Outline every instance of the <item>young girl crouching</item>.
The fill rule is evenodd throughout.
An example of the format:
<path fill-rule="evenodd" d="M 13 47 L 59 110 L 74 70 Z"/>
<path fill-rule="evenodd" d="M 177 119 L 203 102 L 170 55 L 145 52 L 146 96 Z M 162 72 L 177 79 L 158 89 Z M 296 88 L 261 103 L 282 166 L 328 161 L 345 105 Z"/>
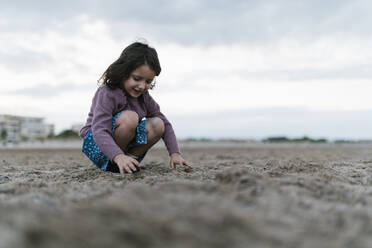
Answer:
<path fill-rule="evenodd" d="M 182 158 L 174 131 L 171 124 L 161 111 L 159 106 L 147 91 L 155 86 L 155 76 L 160 75 L 161 69 L 156 50 L 143 43 L 135 42 L 124 49 L 119 58 L 109 66 L 100 79 L 102 84 L 97 90 L 93 99 L 86 123 L 79 133 L 84 140 L 82 150 L 95 165 L 102 170 L 120 174 L 136 172 L 140 170 L 141 162 L 150 148 L 162 138 L 170 156 L 170 168 L 173 169 L 176 164 L 192 167 L 189 163 Z"/>

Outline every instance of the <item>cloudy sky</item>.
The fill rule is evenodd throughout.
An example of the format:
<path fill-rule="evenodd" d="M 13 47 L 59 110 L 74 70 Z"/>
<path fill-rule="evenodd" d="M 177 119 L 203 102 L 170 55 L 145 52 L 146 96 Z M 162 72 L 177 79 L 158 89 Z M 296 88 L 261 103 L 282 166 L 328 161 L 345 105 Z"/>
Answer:
<path fill-rule="evenodd" d="M 260 0 L 209 1 L 197 0 L 121 1 L 117 0 L 15 1 L 0 1 L 0 73 L 1 77 L 0 100 L 0 114 L 9 114 L 45 117 L 46 122 L 55 124 L 58 132 L 74 124 L 85 123 L 93 95 L 97 88 L 97 80 L 103 72 L 120 54 L 124 47 L 140 38 L 144 38 L 157 49 L 163 70 L 158 80 L 157 86 L 151 93 L 171 121 L 179 138 L 191 137 L 234 138 L 263 138 L 276 135 L 295 137 L 306 135 L 316 138 L 341 139 L 372 139 L 372 28 L 372 2 L 365 0 L 297 0 Z"/>

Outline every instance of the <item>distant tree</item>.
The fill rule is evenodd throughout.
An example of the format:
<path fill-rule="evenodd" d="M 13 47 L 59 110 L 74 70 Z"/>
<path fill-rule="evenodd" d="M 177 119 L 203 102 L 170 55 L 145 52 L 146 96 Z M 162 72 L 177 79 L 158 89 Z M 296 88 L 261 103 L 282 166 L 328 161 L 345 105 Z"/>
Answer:
<path fill-rule="evenodd" d="M 309 137 L 305 136 L 301 137 L 303 138 L 299 138 L 291 139 L 292 142 L 311 142 L 311 139 Z"/>
<path fill-rule="evenodd" d="M 66 129 L 68 130 L 63 130 L 62 132 L 55 136 L 56 138 L 69 139 L 76 139 L 74 138 L 78 139 L 79 137 L 78 133 L 70 129 Z"/>
<path fill-rule="evenodd" d="M 50 133 L 47 137 L 47 139 L 51 139 L 55 138 L 55 135 L 51 133 L 51 135 Z"/>
<path fill-rule="evenodd" d="M 270 137 L 266 139 L 263 140 L 263 142 L 268 142 L 272 143 L 281 142 L 290 142 L 291 140 L 284 136 L 278 136 L 276 137 Z"/>
<path fill-rule="evenodd" d="M 4 129 L 2 129 L 1 134 L 1 140 L 4 140 L 4 142 L 7 138 L 8 134 L 6 130 Z"/>
<path fill-rule="evenodd" d="M 328 142 L 327 139 L 313 139 L 306 136 L 304 136 L 301 138 L 297 138 L 291 139 L 284 136 L 278 136 L 276 137 L 270 137 L 266 139 L 263 140 L 263 142 L 276 143 L 284 142 L 293 143 L 304 143 L 308 142 L 315 143 L 326 143 Z"/>
<path fill-rule="evenodd" d="M 182 141 L 191 142 L 212 142 L 213 140 L 209 138 L 203 137 L 199 138 L 195 138 L 192 137 L 188 138 L 187 138 Z"/>

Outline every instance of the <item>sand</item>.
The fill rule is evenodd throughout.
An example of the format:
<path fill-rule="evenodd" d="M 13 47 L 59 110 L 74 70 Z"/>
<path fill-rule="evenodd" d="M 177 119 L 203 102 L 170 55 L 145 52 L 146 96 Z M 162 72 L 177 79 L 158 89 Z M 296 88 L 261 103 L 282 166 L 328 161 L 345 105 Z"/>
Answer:
<path fill-rule="evenodd" d="M 142 164 L 147 168 L 139 173 L 122 178 L 114 177 L 109 173 L 99 172 L 78 149 L 14 149 L 0 150 L 0 247 L 49 247 L 214 247 L 345 247 L 372 247 L 372 145 L 306 145 L 280 145 L 250 144 L 218 145 L 206 144 L 183 145 L 183 154 L 194 166 L 193 171 L 181 168 L 171 171 L 168 166 L 169 160 L 166 151 L 161 147 L 150 151 Z"/>

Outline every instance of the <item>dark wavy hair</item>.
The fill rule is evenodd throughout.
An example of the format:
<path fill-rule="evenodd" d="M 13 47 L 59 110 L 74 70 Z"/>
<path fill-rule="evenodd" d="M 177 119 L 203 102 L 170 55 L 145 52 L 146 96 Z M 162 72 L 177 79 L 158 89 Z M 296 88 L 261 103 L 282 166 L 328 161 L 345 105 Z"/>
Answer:
<path fill-rule="evenodd" d="M 128 79 L 133 71 L 139 67 L 143 65 L 147 65 L 154 71 L 156 76 L 160 75 L 161 68 L 157 53 L 155 49 L 151 47 L 147 44 L 140 42 L 134 42 L 123 50 L 119 58 L 109 66 L 97 82 L 107 86 L 111 89 L 119 88 L 123 89 L 123 81 Z M 155 78 L 151 85 L 150 90 L 155 86 Z"/>

